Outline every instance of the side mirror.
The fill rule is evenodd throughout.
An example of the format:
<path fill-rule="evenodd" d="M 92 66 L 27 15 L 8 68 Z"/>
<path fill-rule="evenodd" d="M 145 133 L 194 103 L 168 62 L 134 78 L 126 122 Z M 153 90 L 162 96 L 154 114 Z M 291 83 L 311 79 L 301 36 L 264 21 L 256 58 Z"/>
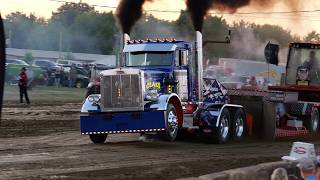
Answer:
<path fill-rule="evenodd" d="M 271 64 L 278 65 L 279 61 L 278 57 L 279 49 L 279 45 L 277 44 L 273 44 L 269 42 L 266 46 L 264 52 L 267 63 Z"/>
<path fill-rule="evenodd" d="M 0 119 L 1 117 L 2 104 L 3 98 L 4 83 L 5 77 L 4 79 L 5 73 L 5 37 L 3 23 L 3 22 L 0 14 Z"/>

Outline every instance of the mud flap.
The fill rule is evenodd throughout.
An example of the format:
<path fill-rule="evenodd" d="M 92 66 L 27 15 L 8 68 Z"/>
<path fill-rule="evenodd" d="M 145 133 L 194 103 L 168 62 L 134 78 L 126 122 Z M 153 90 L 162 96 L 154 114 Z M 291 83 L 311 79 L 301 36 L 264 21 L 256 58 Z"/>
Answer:
<path fill-rule="evenodd" d="M 275 103 L 268 101 L 263 101 L 263 121 L 262 125 L 263 135 L 263 139 L 268 141 L 272 141 L 275 139 L 276 121 L 276 112 Z"/>

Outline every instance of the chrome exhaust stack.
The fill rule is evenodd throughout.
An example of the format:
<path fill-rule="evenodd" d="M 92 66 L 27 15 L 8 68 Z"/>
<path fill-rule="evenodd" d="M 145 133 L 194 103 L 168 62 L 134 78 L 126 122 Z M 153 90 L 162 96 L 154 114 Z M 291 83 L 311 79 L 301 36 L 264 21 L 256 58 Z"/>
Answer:
<path fill-rule="evenodd" d="M 200 31 L 196 31 L 196 35 L 195 50 L 196 48 L 195 55 L 195 68 L 196 78 L 195 78 L 197 82 L 198 94 L 198 101 L 200 105 L 203 101 L 203 52 L 202 45 L 203 41 L 202 34 Z"/>
<path fill-rule="evenodd" d="M 121 48 L 122 48 L 120 52 L 119 53 L 120 56 L 119 61 L 117 64 L 118 67 L 123 67 L 125 63 L 124 61 L 125 59 L 123 52 L 124 47 L 128 42 L 129 40 L 130 42 L 130 38 L 129 34 L 125 33 L 124 33 L 122 37 Z"/>
<path fill-rule="evenodd" d="M 123 35 L 123 48 L 125 45 L 125 43 L 126 45 L 129 40 L 130 42 L 130 38 L 129 34 L 125 33 Z"/>

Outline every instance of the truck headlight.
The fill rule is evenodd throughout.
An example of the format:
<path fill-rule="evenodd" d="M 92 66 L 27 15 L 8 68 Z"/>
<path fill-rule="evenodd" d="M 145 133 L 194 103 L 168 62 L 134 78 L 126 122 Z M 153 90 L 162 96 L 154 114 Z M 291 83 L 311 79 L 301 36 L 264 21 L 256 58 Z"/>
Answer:
<path fill-rule="evenodd" d="M 100 102 L 101 96 L 100 95 L 92 94 L 94 95 L 89 95 L 88 97 L 88 101 L 91 103 L 96 104 Z"/>

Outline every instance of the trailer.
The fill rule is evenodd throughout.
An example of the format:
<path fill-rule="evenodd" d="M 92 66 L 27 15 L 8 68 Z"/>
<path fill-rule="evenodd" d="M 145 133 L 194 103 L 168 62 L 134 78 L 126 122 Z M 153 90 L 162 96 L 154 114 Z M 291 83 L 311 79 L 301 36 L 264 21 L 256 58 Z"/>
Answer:
<path fill-rule="evenodd" d="M 125 34 L 124 37 L 126 43 L 124 47 L 121 60 L 117 68 L 106 70 L 101 72 L 100 83 L 96 83 L 92 88 L 99 86 L 99 93 L 88 94 L 88 96 L 84 101 L 81 111 L 80 118 L 80 126 L 81 134 L 89 136 L 93 143 L 104 143 L 108 134 L 129 133 L 139 133 L 143 135 L 155 134 L 169 141 L 173 141 L 186 131 L 206 135 L 210 140 L 220 143 L 225 143 L 230 139 L 241 139 L 245 134 L 245 116 L 244 107 L 240 105 L 230 103 L 228 92 L 221 84 L 218 80 L 210 78 L 203 78 L 202 39 L 202 33 L 196 32 L 196 42 L 192 43 L 184 41 L 178 41 L 174 39 L 136 40 L 130 40 L 129 36 Z"/>

